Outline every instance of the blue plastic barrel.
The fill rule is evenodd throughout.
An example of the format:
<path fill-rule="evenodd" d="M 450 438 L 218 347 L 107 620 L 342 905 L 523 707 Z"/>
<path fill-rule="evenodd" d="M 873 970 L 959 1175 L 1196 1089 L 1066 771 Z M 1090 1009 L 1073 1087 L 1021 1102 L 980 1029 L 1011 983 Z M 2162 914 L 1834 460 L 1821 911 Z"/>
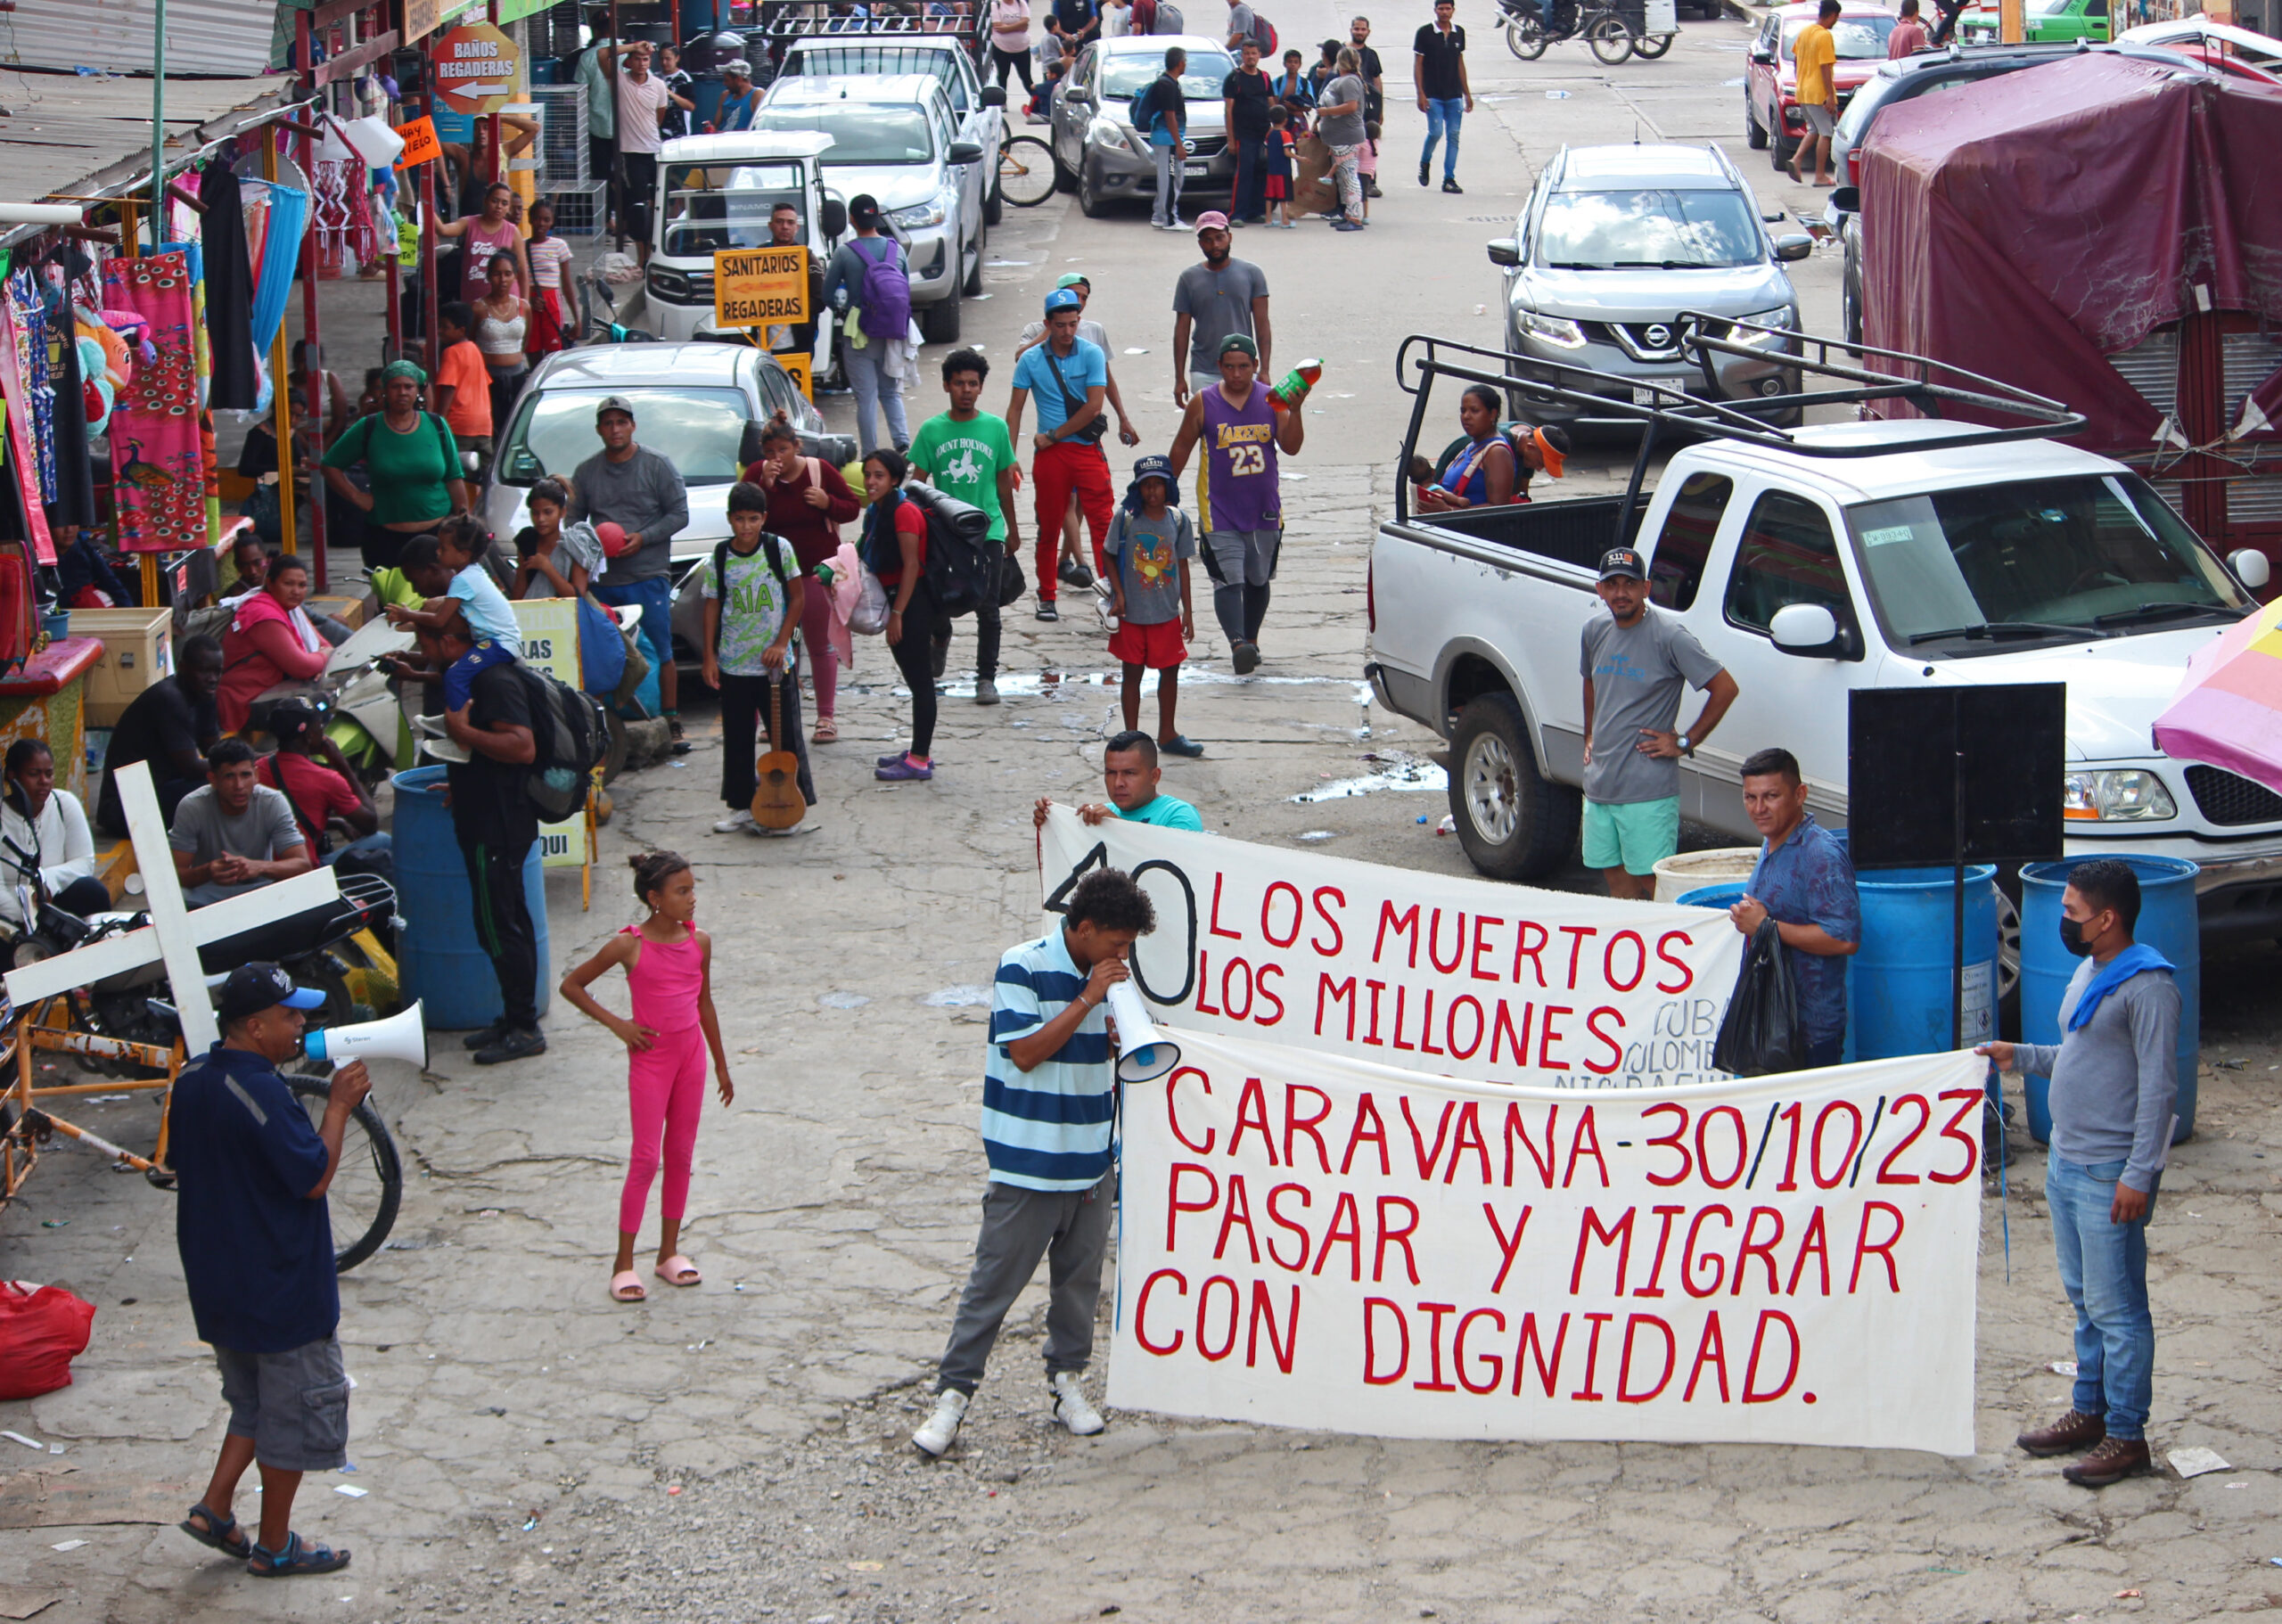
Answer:
<path fill-rule="evenodd" d="M 2200 945 L 2196 881 L 2200 867 L 2189 860 L 2118 853 L 2139 878 L 2142 907 L 2134 931 L 2135 940 L 2155 948 L 2173 964 L 2182 1005 L 2177 1052 L 2178 1086 L 2174 1144 L 2191 1136 L 2196 1111 L 2199 1053 Z M 2081 962 L 2062 945 L 2058 931 L 2067 874 L 2089 857 L 2028 865 L 2022 870 L 2022 1036 L 2025 1042 L 2053 1046 L 2060 1042 L 2059 1010 L 2063 996 Z M 2024 1078 L 2031 1134 L 2040 1144 L 2049 1139 L 2048 1078 L 2030 1074 Z"/>
<path fill-rule="evenodd" d="M 432 765 L 396 774 L 393 824 L 397 890 L 406 927 L 399 933 L 401 983 L 407 997 L 423 999 L 426 1024 L 437 1029 L 476 1029 L 499 1019 L 504 1005 L 494 966 L 476 938 L 471 890 L 444 795 L 446 767 Z M 552 988 L 546 909 L 539 845 L 533 842 L 523 870 L 525 898 L 537 936 L 538 1007 L 545 1013 Z"/>
<path fill-rule="evenodd" d="M 1869 871 L 1857 875 L 1861 916 L 1860 947 L 1848 961 L 1848 1058 L 1865 1060 L 1945 1052 L 1952 1046 L 1955 872 L 1947 866 Z M 1999 938 L 1994 866 L 1974 864 L 1966 869 L 1963 1043 L 1968 1046 L 1994 1038 Z"/>

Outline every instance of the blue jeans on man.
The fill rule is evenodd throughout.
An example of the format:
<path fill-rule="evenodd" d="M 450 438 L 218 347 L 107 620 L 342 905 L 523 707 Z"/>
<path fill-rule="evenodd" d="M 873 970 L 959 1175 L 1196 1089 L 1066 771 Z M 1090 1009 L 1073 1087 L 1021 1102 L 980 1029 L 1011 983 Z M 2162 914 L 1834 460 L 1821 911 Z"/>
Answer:
<path fill-rule="evenodd" d="M 2155 1339 L 2147 1283 L 2147 1225 L 2154 1211 L 2154 1191 L 2147 1216 L 2128 1224 L 2114 1223 L 2110 1212 L 2124 1163 L 2122 1160 L 2086 1167 L 2064 1160 L 2056 1151 L 2048 1154 L 2046 1189 L 2062 1286 L 2076 1312 L 2074 1340 L 2077 1367 L 2071 1407 L 2081 1415 L 2105 1417 L 2107 1438 L 2129 1441 L 2143 1439 L 2151 1405 Z"/>
<path fill-rule="evenodd" d="M 672 658 L 673 643 L 670 613 L 673 592 L 671 581 L 663 575 L 629 582 L 593 582 L 592 590 L 604 603 L 616 607 L 636 605 L 642 609 L 638 635 L 654 671 Z"/>
<path fill-rule="evenodd" d="M 1422 170 L 1432 168 L 1437 141 L 1448 136 L 1444 151 L 1444 179 L 1454 180 L 1458 156 L 1460 128 L 1465 111 L 1465 97 L 1431 98 L 1426 103 L 1428 127 L 1420 161 Z"/>

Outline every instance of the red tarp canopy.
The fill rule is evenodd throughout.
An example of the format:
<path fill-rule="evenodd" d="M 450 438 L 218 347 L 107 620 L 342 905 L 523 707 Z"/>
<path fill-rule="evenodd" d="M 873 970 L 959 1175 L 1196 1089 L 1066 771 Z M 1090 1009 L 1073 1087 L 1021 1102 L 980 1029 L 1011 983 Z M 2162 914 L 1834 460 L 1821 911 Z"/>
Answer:
<path fill-rule="evenodd" d="M 1867 342 L 1948 362 L 2062 401 L 2090 419 L 2081 443 L 2109 453 L 2145 449 L 2155 442 L 2162 417 L 2108 362 L 2161 326 L 2201 310 L 2245 312 L 2282 322 L 2282 187 L 2272 167 L 2282 152 L 2282 93 L 2241 81 L 2096 52 L 1900 103 L 1877 119 L 1859 171 L 1864 228 Z M 2282 373 L 2257 390 L 2251 403 L 2281 423 Z"/>

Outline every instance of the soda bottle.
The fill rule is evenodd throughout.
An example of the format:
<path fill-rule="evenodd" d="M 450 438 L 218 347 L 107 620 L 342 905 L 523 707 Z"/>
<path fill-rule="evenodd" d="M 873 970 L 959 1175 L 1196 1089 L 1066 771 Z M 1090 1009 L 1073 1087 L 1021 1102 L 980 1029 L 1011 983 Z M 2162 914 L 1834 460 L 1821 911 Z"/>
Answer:
<path fill-rule="evenodd" d="M 1270 406 L 1277 411 L 1288 411 L 1298 406 L 1313 386 L 1320 381 L 1325 362 L 1319 357 L 1304 360 L 1293 369 L 1270 391 Z"/>

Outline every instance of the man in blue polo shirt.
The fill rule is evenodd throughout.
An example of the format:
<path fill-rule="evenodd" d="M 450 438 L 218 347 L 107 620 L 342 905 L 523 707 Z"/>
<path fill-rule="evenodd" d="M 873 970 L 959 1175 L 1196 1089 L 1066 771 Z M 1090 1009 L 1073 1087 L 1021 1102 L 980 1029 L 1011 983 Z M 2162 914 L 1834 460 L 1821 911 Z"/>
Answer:
<path fill-rule="evenodd" d="M 1202 817 L 1193 804 L 1158 791 L 1162 775 L 1157 742 L 1143 731 L 1126 731 L 1112 736 L 1105 746 L 1104 760 L 1104 786 L 1111 804 L 1088 803 L 1076 808 L 1078 815 L 1088 825 L 1097 825 L 1112 817 L 1183 831 L 1203 833 Z M 1034 826 L 1043 829 L 1052 802 L 1041 797 L 1034 807 Z"/>
<path fill-rule="evenodd" d="M 1015 366 L 1006 420 L 1011 439 L 1018 449 L 1023 442 L 1022 425 L 1026 406 L 1035 395 L 1038 428 L 1031 439 L 1036 508 L 1038 619 L 1056 621 L 1056 563 L 1064 514 L 1074 494 L 1090 531 L 1096 576 L 1105 574 L 1104 547 L 1114 505 L 1108 464 L 1100 442 L 1108 422 L 1103 415 L 1108 385 L 1107 359 L 1101 349 L 1078 335 L 1082 300 L 1074 291 L 1062 287 L 1047 295 L 1044 306 L 1046 340 L 1023 351 Z"/>
<path fill-rule="evenodd" d="M 177 1177 L 177 1244 L 198 1336 L 213 1346 L 230 1415 L 226 1437 L 206 1494 L 179 1526 L 194 1539 L 242 1561 L 257 1578 L 324 1573 L 347 1567 L 350 1553 L 305 1543 L 291 1528 L 291 1505 L 305 1472 L 338 1470 L 345 1462 L 349 1387 L 337 1336 L 339 1296 L 326 1193 L 337 1170 L 349 1118 L 370 1088 L 365 1066 L 353 1061 L 333 1072 L 322 1122 L 315 1129 L 276 1067 L 300 1054 L 306 1011 L 324 1005 L 322 991 L 300 988 L 275 964 L 250 963 L 230 972 L 217 1005 L 224 1037 L 178 1076 L 168 1103 L 171 1161 Z M 250 1540 L 230 1512 L 239 1480 L 258 1464 L 263 1489 L 259 1540 Z"/>
<path fill-rule="evenodd" d="M 1005 1316 L 1044 1257 L 1049 1259 L 1052 1289 L 1044 1354 L 1055 1418 L 1076 1436 L 1097 1434 L 1105 1423 L 1083 1390 L 1115 1194 L 1111 1148 L 1115 1083 L 1111 1036 L 1103 1006 L 1112 986 L 1127 979 L 1126 955 L 1156 923 L 1150 900 L 1126 872 L 1104 868 L 1088 873 L 1070 893 L 1062 927 L 1005 952 L 998 964 L 988 1043 L 981 1128 L 990 1177 L 973 1264 L 940 1367 L 936 1406 L 911 1441 L 931 1458 L 942 1456 L 956 1439 Z"/>
<path fill-rule="evenodd" d="M 1731 921 L 1747 939 L 1768 918 L 1776 920 L 1797 1001 L 1809 1068 L 1837 1065 L 1843 1054 L 1846 1014 L 1844 960 L 1860 946 L 1860 909 L 1856 880 L 1846 849 L 1806 808 L 1807 792 L 1795 756 L 1783 748 L 1767 748 L 1750 756 L 1740 769 L 1745 810 L 1765 840 L 1743 898 L 1730 907 Z"/>

